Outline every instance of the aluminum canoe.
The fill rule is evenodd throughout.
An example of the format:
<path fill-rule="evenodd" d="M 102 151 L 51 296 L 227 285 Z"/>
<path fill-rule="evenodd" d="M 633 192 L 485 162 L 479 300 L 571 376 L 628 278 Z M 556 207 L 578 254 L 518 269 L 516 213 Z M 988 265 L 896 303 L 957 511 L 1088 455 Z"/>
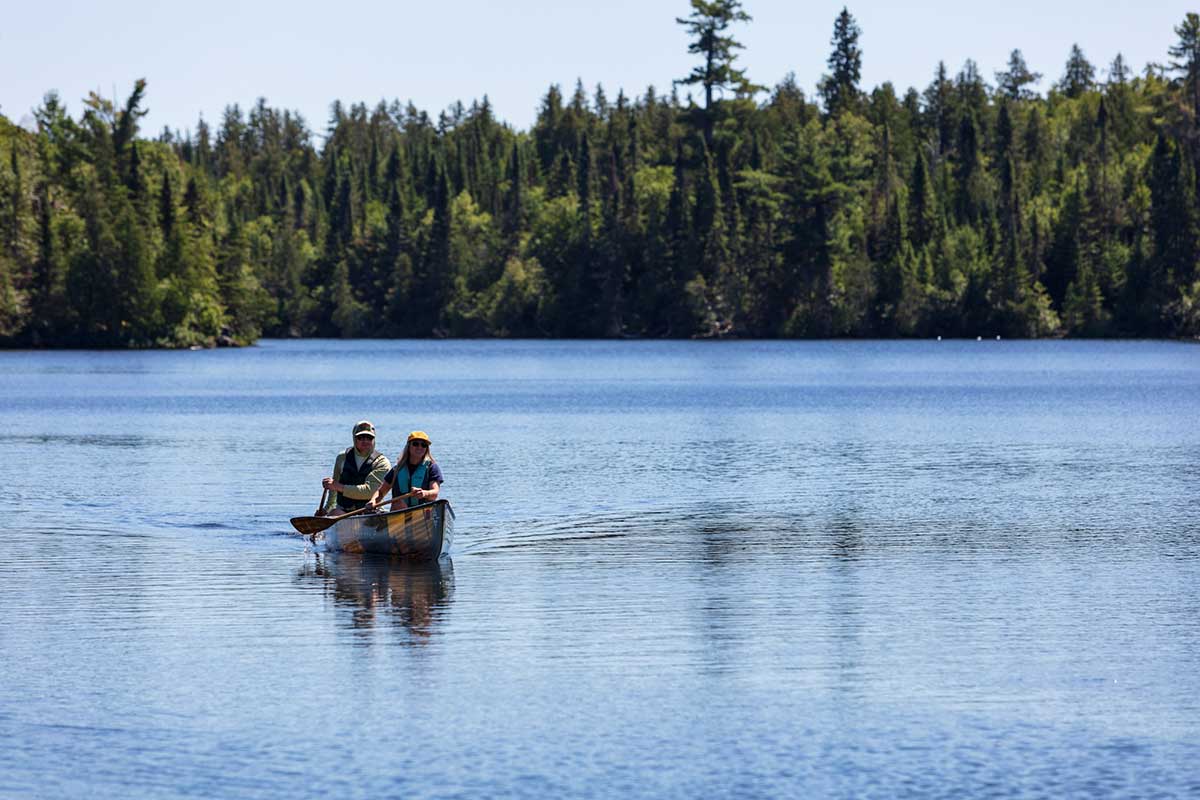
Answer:
<path fill-rule="evenodd" d="M 375 553 L 392 555 L 417 560 L 433 560 L 449 553 L 452 544 L 455 515 L 448 501 L 438 500 L 434 502 L 389 512 L 360 514 L 337 522 L 323 533 L 325 550 L 355 553 Z"/>

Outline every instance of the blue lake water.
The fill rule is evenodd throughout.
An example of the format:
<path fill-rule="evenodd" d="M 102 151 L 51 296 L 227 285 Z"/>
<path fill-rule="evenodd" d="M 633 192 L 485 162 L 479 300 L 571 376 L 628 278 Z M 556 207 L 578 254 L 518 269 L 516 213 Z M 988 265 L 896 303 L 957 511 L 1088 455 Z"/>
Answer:
<path fill-rule="evenodd" d="M 0 554 L 0 797 L 880 797 L 1179 797 L 1200 795 L 1200 346 L 1163 342 L 265 342 L 251 349 L 192 352 L 0 352 L 0 459 L 9 500 Z M 376 422 L 381 448 L 393 459 L 412 428 L 429 432 L 458 521 L 453 557 L 429 566 L 327 552 L 291 532 L 288 517 L 313 511 L 334 457 L 362 417 Z"/>

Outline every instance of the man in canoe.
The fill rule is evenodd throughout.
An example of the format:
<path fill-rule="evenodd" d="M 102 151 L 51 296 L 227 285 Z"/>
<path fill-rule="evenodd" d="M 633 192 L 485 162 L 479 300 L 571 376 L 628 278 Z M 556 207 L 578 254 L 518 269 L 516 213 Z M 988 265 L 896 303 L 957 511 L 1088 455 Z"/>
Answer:
<path fill-rule="evenodd" d="M 408 437 L 405 447 L 396 465 L 387 472 L 370 503 L 373 508 L 382 504 L 387 493 L 391 489 L 394 498 L 411 493 L 411 496 L 394 504 L 393 510 L 407 506 L 412 506 L 435 501 L 438 497 L 440 486 L 444 481 L 440 467 L 434 459 L 430 451 L 431 440 L 424 431 L 413 431 Z"/>
<path fill-rule="evenodd" d="M 387 457 L 375 449 L 375 429 L 371 421 L 363 420 L 353 426 L 353 446 L 338 455 L 334 463 L 333 477 L 325 477 L 321 483 L 327 491 L 327 500 L 317 516 L 326 516 L 344 513 L 364 508 L 379 488 L 391 465 Z"/>

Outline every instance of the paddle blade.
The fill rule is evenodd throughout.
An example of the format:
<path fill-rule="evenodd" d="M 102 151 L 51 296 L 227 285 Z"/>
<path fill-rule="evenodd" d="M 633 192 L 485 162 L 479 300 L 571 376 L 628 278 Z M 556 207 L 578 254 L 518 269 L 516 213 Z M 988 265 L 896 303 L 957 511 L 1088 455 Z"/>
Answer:
<path fill-rule="evenodd" d="M 337 520 L 337 518 L 310 516 L 301 516 L 292 518 L 290 522 L 299 533 L 306 535 L 312 535 L 323 531 L 334 524 Z"/>

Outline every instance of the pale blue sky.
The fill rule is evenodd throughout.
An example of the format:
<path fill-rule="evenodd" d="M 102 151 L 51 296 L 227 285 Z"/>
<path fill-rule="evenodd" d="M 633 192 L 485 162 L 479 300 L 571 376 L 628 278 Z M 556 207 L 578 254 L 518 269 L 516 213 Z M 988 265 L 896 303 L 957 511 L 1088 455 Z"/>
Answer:
<path fill-rule="evenodd" d="M 673 20 L 690 12 L 686 0 L 610 0 L 604 3 L 461 0 L 457 2 L 343 2 L 218 0 L 197 4 L 119 0 L 104 2 L 8 2 L 0 14 L 0 112 L 19 123 L 51 88 L 58 90 L 74 116 L 89 89 L 124 99 L 139 76 L 149 80 L 143 134 L 155 134 L 164 126 L 193 130 L 200 115 L 215 124 L 228 103 L 250 107 L 260 95 L 272 106 L 299 111 L 317 134 L 324 130 L 331 101 L 410 100 L 433 116 L 453 102 L 489 96 L 500 119 L 527 130 L 550 83 L 559 83 L 568 94 L 580 77 L 590 92 L 601 82 L 611 100 L 621 87 L 631 96 L 654 84 L 662 94 L 692 67 L 685 31 Z M 990 83 L 1015 47 L 1021 49 L 1031 69 L 1043 73 L 1042 92 L 1061 75 L 1071 44 L 1077 42 L 1101 74 L 1118 51 L 1139 73 L 1148 61 L 1164 62 L 1188 4 L 1156 0 L 1132 5 L 1066 0 L 991 2 L 921 0 L 905 3 L 861 0 L 847 4 L 862 30 L 864 89 L 891 79 L 901 94 L 909 85 L 924 89 L 941 59 L 954 74 L 971 57 Z M 758 84 L 774 85 L 790 71 L 810 93 L 826 66 L 833 23 L 843 1 L 746 0 L 743 7 L 755 18 L 733 32 L 745 45 L 738 62 Z"/>

